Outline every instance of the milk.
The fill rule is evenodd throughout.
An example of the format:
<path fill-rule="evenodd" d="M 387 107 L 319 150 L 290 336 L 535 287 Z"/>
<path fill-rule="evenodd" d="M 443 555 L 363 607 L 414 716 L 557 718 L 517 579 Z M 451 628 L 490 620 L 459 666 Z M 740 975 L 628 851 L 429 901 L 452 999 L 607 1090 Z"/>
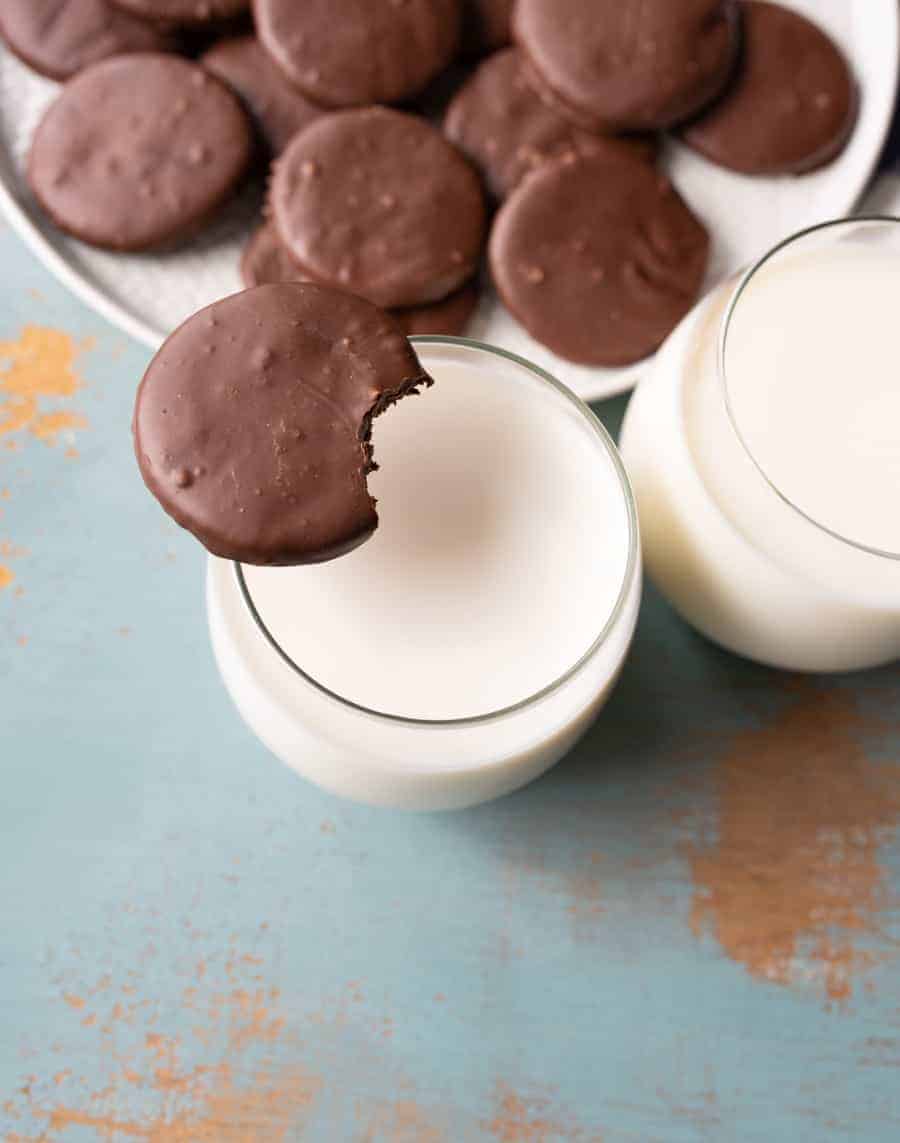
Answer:
<path fill-rule="evenodd" d="M 900 548 L 900 392 L 892 300 L 900 283 L 900 259 L 890 223 L 848 223 L 826 228 L 791 244 L 750 275 L 738 293 L 732 281 L 703 301 L 671 337 L 629 405 L 621 445 L 635 487 L 648 569 L 671 600 L 696 627 L 728 648 L 771 665 L 810 670 L 843 670 L 886 662 L 900 656 L 900 561 L 889 557 Z"/>
<path fill-rule="evenodd" d="M 326 564 L 289 569 L 241 568 L 211 561 L 208 600 L 214 645 L 225 680 L 247 721 L 283 760 L 331 790 L 363 800 L 415 808 L 444 808 L 474 803 L 520 785 L 555 762 L 585 728 L 612 687 L 631 638 L 641 589 L 635 522 L 629 489 L 614 449 L 588 409 L 534 371 L 496 353 L 464 345 L 425 340 L 417 349 L 437 384 L 417 398 L 406 399 L 375 422 L 374 445 L 381 469 L 369 478 L 381 520 L 375 535 L 355 552 Z"/>

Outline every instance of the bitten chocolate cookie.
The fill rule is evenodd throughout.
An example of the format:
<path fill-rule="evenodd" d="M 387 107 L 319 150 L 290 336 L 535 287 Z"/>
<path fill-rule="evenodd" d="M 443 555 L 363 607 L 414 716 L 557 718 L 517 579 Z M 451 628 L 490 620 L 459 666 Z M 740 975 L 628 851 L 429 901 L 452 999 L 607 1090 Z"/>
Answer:
<path fill-rule="evenodd" d="M 518 0 L 513 15 L 513 33 L 542 83 L 560 105 L 581 124 L 608 131 L 651 130 L 671 127 L 699 111 L 722 91 L 734 69 L 739 42 L 738 0 Z"/>
<path fill-rule="evenodd" d="M 485 55 L 508 45 L 511 41 L 511 22 L 514 0 L 463 0 L 463 50 L 466 55 L 473 56 Z"/>
<path fill-rule="evenodd" d="M 291 81 L 317 103 L 335 108 L 406 101 L 421 92 L 429 82 L 451 63 L 459 47 L 461 24 L 460 0 L 273 0 L 254 0 L 254 10 L 257 32 L 263 45 Z"/>
<path fill-rule="evenodd" d="M 569 360 L 593 365 L 620 366 L 637 361 L 656 349 L 693 304 L 701 287 L 708 259 L 709 235 L 665 177 L 640 160 L 609 160 L 594 156 L 567 163 L 548 164 L 522 183 L 500 208 L 490 240 L 490 267 L 501 298 L 513 314 L 538 341 Z"/>
<path fill-rule="evenodd" d="M 115 9 L 104 0 L 5 0 L 0 7 L 0 33 L 10 49 L 32 69 L 51 79 L 64 81 L 90 65 L 111 56 L 137 52 L 162 52 L 178 49 L 177 37 Z"/>
<path fill-rule="evenodd" d="M 409 336 L 427 334 L 453 336 L 463 333 L 478 303 L 479 292 L 475 284 L 470 283 L 441 301 L 428 305 L 390 311 Z M 289 256 L 271 223 L 266 223 L 257 229 L 245 247 L 241 262 L 241 273 L 244 284 L 249 288 L 265 284 L 310 280 Z"/>
<path fill-rule="evenodd" d="M 270 153 L 279 155 L 294 136 L 324 112 L 287 81 L 270 60 L 255 37 L 248 35 L 220 41 L 201 56 L 200 63 L 229 86 L 242 99 Z"/>
<path fill-rule="evenodd" d="M 719 165 L 747 174 L 803 173 L 829 162 L 845 147 L 855 125 L 858 109 L 858 92 L 848 62 L 841 51 L 825 33 L 797 12 L 759 0 L 742 3 L 743 39 L 741 58 L 735 79 L 718 102 L 682 130 L 682 138 L 692 148 Z"/>
<path fill-rule="evenodd" d="M 169 337 L 149 366 L 138 391 L 133 425 L 136 455 L 145 483 L 167 512 L 215 555 L 252 564 L 285 565 L 319 562 L 342 554 L 364 541 L 378 525 L 374 502 L 366 488 L 366 475 L 375 467 L 369 442 L 372 419 L 401 397 L 431 383 L 399 326 L 389 315 L 350 295 L 311 284 L 284 284 L 262 287 L 226 298 L 193 316 Z"/>
<path fill-rule="evenodd" d="M 296 262 L 314 279 L 348 290 L 386 308 L 418 305 L 440 300 L 472 278 L 478 266 L 485 233 L 485 204 L 478 176 L 466 160 L 436 129 L 417 117 L 385 108 L 367 108 L 324 115 L 296 137 L 275 166 L 270 195 L 271 210 L 280 238 Z"/>
<path fill-rule="evenodd" d="M 187 26 L 201 26 L 234 19 L 247 11 L 250 6 L 250 0 L 110 0 L 115 6 L 148 21 Z"/>
<path fill-rule="evenodd" d="M 462 150 L 481 172 L 489 191 L 497 199 L 504 199 L 525 176 L 548 160 L 570 155 L 602 153 L 613 155 L 624 153 L 654 161 L 657 145 L 653 136 L 618 137 L 602 136 L 579 128 L 539 97 L 528 81 L 520 52 L 514 48 L 495 54 L 483 62 L 451 102 L 444 121 L 444 131 L 448 138 Z"/>
<path fill-rule="evenodd" d="M 237 99 L 223 84 L 197 65 L 174 56 L 145 54 L 109 59 L 91 67 L 69 82 L 47 111 L 33 138 L 28 164 L 28 179 L 39 204 L 60 228 L 87 243 L 115 250 L 139 251 L 167 244 L 195 232 L 235 190 L 247 167 L 253 151 L 252 126 Z"/>

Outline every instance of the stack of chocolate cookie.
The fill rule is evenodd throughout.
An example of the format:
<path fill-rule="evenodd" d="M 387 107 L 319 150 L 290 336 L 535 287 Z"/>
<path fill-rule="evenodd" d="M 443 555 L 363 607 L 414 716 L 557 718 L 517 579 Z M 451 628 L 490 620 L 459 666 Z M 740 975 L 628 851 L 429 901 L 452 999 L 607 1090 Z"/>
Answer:
<path fill-rule="evenodd" d="M 302 279 L 343 289 L 393 311 L 409 333 L 461 333 L 476 307 L 483 251 L 501 300 L 533 336 L 566 359 L 593 365 L 626 365 L 652 352 L 695 301 L 704 280 L 710 240 L 704 227 L 656 165 L 663 134 L 672 133 L 708 160 L 747 175 L 801 174 L 835 158 L 850 137 L 857 113 L 856 86 L 841 50 L 797 12 L 761 0 L 272 0 L 3 0 L 0 30 L 11 49 L 40 73 L 67 83 L 34 134 L 28 174 L 37 201 L 60 228 L 93 245 L 124 251 L 159 249 L 188 240 L 224 205 L 255 167 L 271 162 L 265 218 L 245 249 L 241 270 L 247 286 Z"/>

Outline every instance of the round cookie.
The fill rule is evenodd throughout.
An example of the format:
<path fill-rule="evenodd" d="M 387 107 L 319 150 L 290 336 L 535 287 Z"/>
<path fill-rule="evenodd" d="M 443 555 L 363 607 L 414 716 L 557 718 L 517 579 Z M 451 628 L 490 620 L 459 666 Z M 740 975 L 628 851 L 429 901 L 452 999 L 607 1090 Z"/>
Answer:
<path fill-rule="evenodd" d="M 326 114 L 297 136 L 276 164 L 270 190 L 270 209 L 280 237 L 297 264 L 314 279 L 352 292 L 386 308 L 419 305 L 442 299 L 473 277 L 479 262 L 485 234 L 485 201 L 478 176 L 462 155 L 429 124 L 414 116 L 381 107 Z"/>
<path fill-rule="evenodd" d="M 280 154 L 294 136 L 322 113 L 322 109 L 308 100 L 299 90 L 290 85 L 278 69 L 274 67 L 256 38 L 249 35 L 220 41 L 201 56 L 200 63 L 234 90 L 250 113 L 269 151 L 275 155 Z"/>
<path fill-rule="evenodd" d="M 428 305 L 390 311 L 409 336 L 428 334 L 454 336 L 463 334 L 477 306 L 479 293 L 474 283 L 470 283 L 446 298 Z M 266 222 L 255 231 L 245 248 L 241 261 L 241 274 L 244 284 L 249 288 L 271 283 L 309 281 L 284 248 L 273 225 Z"/>
<path fill-rule="evenodd" d="M 633 131 L 665 129 L 688 118 L 713 100 L 724 89 L 736 62 L 739 40 L 738 0 L 518 0 L 513 15 L 513 33 L 543 85 L 563 109 L 584 125 L 607 131 Z"/>
<path fill-rule="evenodd" d="M 193 316 L 168 338 L 149 366 L 138 391 L 133 425 L 136 456 L 145 483 L 167 512 L 217 556 L 253 564 L 284 565 L 318 562 L 343 554 L 365 540 L 377 526 L 376 506 L 366 489 L 366 476 L 374 467 L 370 441 L 371 419 L 398 399 L 430 382 L 402 331 L 390 316 L 352 295 L 310 284 L 267 285 L 226 298 Z"/>
<path fill-rule="evenodd" d="M 236 189 L 251 159 L 254 144 L 250 122 L 235 96 L 199 66 L 174 56 L 143 54 L 109 59 L 91 67 L 69 82 L 48 110 L 34 134 L 28 162 L 28 179 L 39 204 L 61 229 L 92 245 L 120 251 L 141 251 L 165 245 L 195 232 Z"/>
<path fill-rule="evenodd" d="M 255 25 L 262 44 L 291 81 L 317 103 L 334 108 L 403 102 L 423 91 L 430 81 L 452 62 L 459 47 L 461 27 L 460 0 L 317 0 L 254 0 Z"/>
<path fill-rule="evenodd" d="M 592 365 L 621 366 L 641 359 L 657 348 L 693 304 L 701 288 L 708 259 L 709 237 L 667 179 L 642 161 L 591 157 L 545 166 L 522 183 L 499 210 L 490 241 L 490 266 L 500 296 L 511 312 L 536 339 L 566 359 Z"/>
<path fill-rule="evenodd" d="M 827 35 L 799 13 L 761 0 L 749 0 L 742 4 L 743 44 L 737 76 L 718 102 L 682 130 L 684 143 L 719 165 L 745 174 L 800 174 L 833 160 L 850 139 L 858 111 L 858 91 L 845 56 Z"/>
<path fill-rule="evenodd" d="M 463 0 L 463 52 L 469 56 L 486 55 L 508 45 L 511 41 L 511 25 L 514 0 Z"/>
<path fill-rule="evenodd" d="M 170 32 L 157 28 L 111 7 L 106 0 L 4 0 L 0 10 L 0 33 L 10 49 L 32 69 L 53 80 L 64 81 L 89 66 L 107 57 L 136 52 L 162 52 L 178 49 L 177 39 Z"/>
<path fill-rule="evenodd" d="M 411 307 L 390 311 L 408 336 L 432 335 L 437 336 L 459 336 L 465 333 L 467 327 L 478 305 L 479 297 L 479 288 L 473 281 L 443 299 L 425 306 Z"/>
<path fill-rule="evenodd" d="M 265 222 L 254 231 L 244 248 L 240 263 L 241 280 L 248 289 L 267 284 L 311 281 L 310 277 L 304 274 L 288 253 L 280 239 L 272 222 Z"/>
<path fill-rule="evenodd" d="M 185 26 L 200 26 L 213 24 L 234 19 L 247 11 L 250 5 L 250 0 L 110 0 L 115 6 L 147 21 Z"/>
<path fill-rule="evenodd" d="M 612 137 L 586 131 L 576 126 L 537 95 L 528 80 L 520 52 L 514 48 L 495 54 L 483 62 L 450 103 L 444 122 L 444 131 L 448 138 L 463 151 L 480 171 L 491 194 L 498 200 L 505 198 L 525 176 L 547 161 L 569 155 L 604 153 L 609 155 L 628 154 L 654 161 L 657 143 L 653 137 Z"/>

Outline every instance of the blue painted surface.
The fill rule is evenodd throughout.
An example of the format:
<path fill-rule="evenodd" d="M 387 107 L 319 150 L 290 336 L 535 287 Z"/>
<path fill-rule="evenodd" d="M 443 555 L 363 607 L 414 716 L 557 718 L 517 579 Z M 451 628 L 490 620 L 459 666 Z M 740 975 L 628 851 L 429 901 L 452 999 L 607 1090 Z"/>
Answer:
<path fill-rule="evenodd" d="M 39 268 L 9 231 L 0 229 L 0 340 L 15 340 L 29 322 L 97 340 L 76 362 L 85 386 L 68 404 L 86 417 L 75 457 L 22 433 L 0 438 L 0 540 L 28 551 L 0 559 L 17 577 L 0 595 L 0 1135 L 13 1140 L 262 1140 L 555 1143 L 559 1140 L 892 1140 L 900 1137 L 900 919 L 896 908 L 900 880 L 900 669 L 813 684 L 741 664 L 698 639 L 648 589 L 634 652 L 612 703 L 575 754 L 535 786 L 489 807 L 446 817 L 406 817 L 335 802 L 283 769 L 245 730 L 221 689 L 210 655 L 203 609 L 203 553 L 168 523 L 142 488 L 131 454 L 129 424 L 133 392 L 148 356 L 75 302 Z M 838 988 L 830 987 L 815 916 L 789 918 L 799 940 L 784 981 L 764 979 L 780 938 L 762 914 L 799 888 L 791 869 L 764 872 L 748 927 L 763 942 L 741 951 L 719 930 L 690 924 L 703 890 L 691 865 L 692 845 L 712 847 L 723 882 L 741 884 L 758 855 L 729 817 L 753 796 L 764 819 L 770 791 L 753 785 L 754 741 L 787 772 L 804 756 L 812 806 L 819 767 L 826 780 L 858 747 L 862 775 L 882 792 L 884 813 L 873 826 L 869 802 L 825 807 L 819 833 L 797 824 L 798 845 L 822 837 L 834 850 L 810 861 L 813 896 L 827 912 L 845 880 L 870 894 L 868 913 L 833 936 L 853 951 Z M 798 789 L 773 783 L 770 806 L 790 863 Z M 806 743 L 820 711 L 836 730 L 824 746 Z M 615 428 L 623 401 L 599 409 Z"/>

